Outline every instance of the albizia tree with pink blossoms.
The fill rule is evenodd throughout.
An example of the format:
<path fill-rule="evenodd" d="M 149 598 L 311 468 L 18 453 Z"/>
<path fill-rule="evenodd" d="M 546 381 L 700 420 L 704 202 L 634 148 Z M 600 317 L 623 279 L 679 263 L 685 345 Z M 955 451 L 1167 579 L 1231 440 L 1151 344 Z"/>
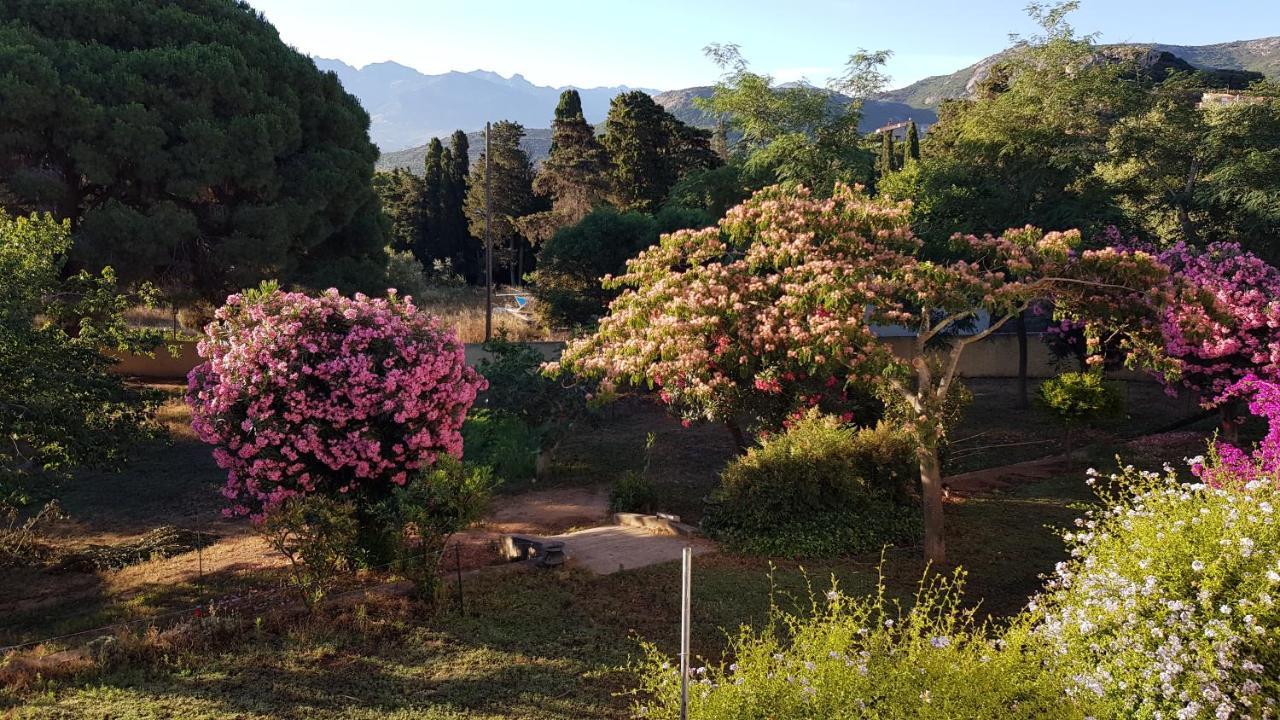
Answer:
<path fill-rule="evenodd" d="M 444 455 L 462 457 L 461 430 L 467 411 L 486 382 L 464 363 L 463 345 L 433 318 L 392 292 L 387 299 L 342 296 L 332 289 L 316 297 L 268 288 L 228 297 L 197 348 L 206 362 L 190 372 L 187 399 L 193 414 L 193 429 L 200 439 L 214 446 L 213 459 L 228 473 L 223 493 L 230 503 L 227 514 L 260 517 L 290 498 L 315 493 L 349 497 L 367 509 Z"/>
<path fill-rule="evenodd" d="M 966 348 L 996 331 L 1036 301 L 1052 301 L 1059 314 L 1110 330 L 1129 343 L 1131 363 L 1159 358 L 1158 311 L 1165 303 L 1167 269 L 1150 253 L 1113 248 L 1079 252 L 1077 231 L 1045 233 L 1030 227 L 1008 231 L 999 237 L 958 237 L 971 261 L 935 263 L 918 257 L 921 243 L 908 226 L 908 204 L 868 198 L 859 188 L 840 185 L 829 199 L 815 198 L 805 189 L 766 188 L 727 214 L 717 227 L 672 233 L 628 263 L 627 273 L 608 282 L 623 289 L 595 334 L 569 344 L 554 371 L 565 370 L 619 384 L 659 386 L 662 399 L 685 419 L 732 420 L 766 394 L 804 405 L 813 403 L 814 384 L 826 395 L 868 387 L 888 388 L 912 410 L 908 429 L 917 445 L 925 525 L 925 555 L 935 563 L 945 562 L 939 446 L 944 437 L 947 399 Z M 873 332 L 872 325 L 903 325 L 916 331 L 914 352 L 898 357 Z M 990 321 L 976 334 L 950 336 L 945 344 L 931 341 L 976 316 Z"/>

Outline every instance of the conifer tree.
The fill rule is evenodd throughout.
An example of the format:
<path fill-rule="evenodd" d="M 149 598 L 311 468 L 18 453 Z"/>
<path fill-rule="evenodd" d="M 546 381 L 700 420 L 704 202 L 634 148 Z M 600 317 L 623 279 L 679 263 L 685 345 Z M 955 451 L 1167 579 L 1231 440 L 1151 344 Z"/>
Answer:
<path fill-rule="evenodd" d="M 512 284 L 518 284 L 532 257 L 528 242 L 521 232 L 518 220 L 537 208 L 532 186 L 534 172 L 531 161 L 519 143 L 524 135 L 524 127 L 512 121 L 500 121 L 492 125 L 490 144 L 492 154 L 491 207 L 491 225 L 495 270 L 505 269 Z M 485 236 L 486 206 L 486 162 L 483 155 L 470 171 L 465 206 L 465 211 L 471 235 L 483 244 Z"/>
<path fill-rule="evenodd" d="M 920 160 L 920 152 L 918 128 L 914 120 L 908 120 L 906 139 L 904 153 L 904 168 L 908 163 Z"/>
<path fill-rule="evenodd" d="M 877 167 L 880 177 L 887 175 L 894 170 L 894 142 L 891 130 L 886 130 L 881 132 L 881 148 Z"/>
<path fill-rule="evenodd" d="M 430 267 L 437 254 L 439 236 L 443 228 L 443 214 L 445 187 L 445 150 L 439 138 L 433 137 L 429 143 L 424 159 L 423 189 L 421 199 L 422 232 L 414 249 L 414 254 L 424 266 Z"/>
<path fill-rule="evenodd" d="M 682 175 L 690 170 L 715 166 L 719 162 L 711 150 L 710 135 L 707 131 L 688 126 L 669 114 L 648 95 L 640 90 L 617 95 L 612 102 L 606 121 L 606 131 L 603 142 L 612 163 L 613 194 L 616 203 L 623 208 L 651 212 L 665 200 L 672 186 Z"/>
<path fill-rule="evenodd" d="M 548 239 L 559 229 L 577 223 L 595 207 L 607 199 L 609 191 L 609 163 L 603 147 L 595 136 L 594 129 L 583 117 L 580 98 L 576 90 L 566 90 L 561 95 L 552 126 L 552 142 L 549 155 L 543 163 L 534 182 L 534 190 L 551 204 L 549 210 L 529 215 L 521 220 L 521 228 L 531 241 L 541 243 Z"/>

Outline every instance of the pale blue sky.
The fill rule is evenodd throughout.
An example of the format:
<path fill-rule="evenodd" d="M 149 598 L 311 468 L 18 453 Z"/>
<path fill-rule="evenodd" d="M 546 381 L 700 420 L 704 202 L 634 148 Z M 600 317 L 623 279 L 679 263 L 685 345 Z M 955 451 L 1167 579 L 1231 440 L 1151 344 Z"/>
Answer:
<path fill-rule="evenodd" d="M 895 88 L 929 75 L 952 72 L 1006 46 L 1009 32 L 1028 34 L 1035 30 L 1023 11 L 1027 0 L 920 0 L 896 3 L 866 0 L 595 0 L 486 0 L 248 0 L 278 28 L 284 40 L 307 54 L 341 59 L 356 66 L 390 59 L 428 73 L 482 68 L 508 75 L 519 73 L 538 85 L 619 85 L 668 89 L 711 83 L 719 73 L 700 51 L 709 42 L 737 42 L 756 71 L 769 72 L 782 81 L 803 78 L 822 85 L 858 47 L 895 51 L 888 68 Z M 1084 0 L 1072 22 L 1080 32 L 1100 32 L 1102 41 L 1205 44 L 1280 34 L 1280 2 L 1272 0 Z"/>

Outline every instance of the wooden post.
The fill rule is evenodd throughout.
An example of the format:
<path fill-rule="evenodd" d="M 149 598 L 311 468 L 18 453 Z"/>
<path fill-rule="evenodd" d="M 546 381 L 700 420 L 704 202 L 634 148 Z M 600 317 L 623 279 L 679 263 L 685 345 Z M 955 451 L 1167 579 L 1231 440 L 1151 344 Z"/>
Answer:
<path fill-rule="evenodd" d="M 486 292 L 485 339 L 487 343 L 492 337 L 492 288 L 493 266 L 492 256 L 493 252 L 491 225 L 491 183 L 492 173 L 491 150 L 491 123 L 487 122 L 485 133 L 485 206 Z"/>

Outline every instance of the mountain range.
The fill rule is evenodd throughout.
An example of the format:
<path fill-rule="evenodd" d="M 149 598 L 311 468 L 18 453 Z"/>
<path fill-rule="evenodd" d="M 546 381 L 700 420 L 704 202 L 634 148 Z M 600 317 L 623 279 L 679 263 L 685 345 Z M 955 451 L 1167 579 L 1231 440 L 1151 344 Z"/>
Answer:
<path fill-rule="evenodd" d="M 550 145 L 549 121 L 563 87 L 536 86 L 518 74 L 508 78 L 485 70 L 427 75 L 393 62 L 375 63 L 358 69 L 337 60 L 315 59 L 318 68 L 335 72 L 347 90 L 358 98 L 372 117 L 371 138 L 384 152 L 378 163 L 379 170 L 405 166 L 416 171 L 421 165 L 427 139 L 436 136 L 444 138 L 458 128 L 469 130 L 472 159 L 478 158 L 483 140 L 481 130 L 486 120 L 507 119 L 519 122 L 528 129 L 524 147 L 536 161 L 544 157 Z M 864 103 L 861 127 L 865 131 L 910 118 L 925 127 L 936 121 L 936 109 L 943 99 L 968 97 L 992 65 L 1008 54 L 1008 49 L 953 73 L 925 78 L 901 88 L 878 93 Z M 1166 67 L 1255 72 L 1280 81 L 1280 36 L 1199 46 L 1156 44 L 1109 45 L 1103 48 L 1145 55 L 1148 63 Z M 715 122 L 696 106 L 696 98 L 710 96 L 712 87 L 704 86 L 658 92 L 646 89 L 657 102 L 682 121 L 708 128 Z M 587 120 L 601 124 L 613 97 L 632 88 L 617 87 L 578 88 Z"/>

